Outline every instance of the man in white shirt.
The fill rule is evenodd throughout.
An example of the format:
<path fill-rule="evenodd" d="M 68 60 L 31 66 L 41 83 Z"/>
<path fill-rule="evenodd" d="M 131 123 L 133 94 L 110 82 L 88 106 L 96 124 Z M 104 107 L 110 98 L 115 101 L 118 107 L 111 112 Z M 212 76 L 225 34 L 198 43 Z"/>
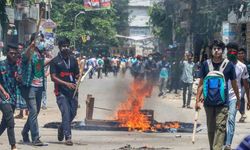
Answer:
<path fill-rule="evenodd" d="M 237 60 L 238 46 L 236 43 L 229 43 L 227 46 L 228 53 L 227 54 L 228 59 L 234 64 L 235 68 L 236 75 L 237 79 L 236 79 L 239 90 L 239 93 L 241 93 L 241 80 L 243 80 L 243 84 L 245 89 L 247 92 L 246 93 L 248 101 L 250 100 L 249 97 L 249 86 L 247 80 L 249 76 L 246 65 L 241 62 Z M 227 126 L 227 130 L 225 142 L 225 150 L 231 150 L 231 146 L 234 134 L 235 128 L 235 120 L 237 111 L 240 101 L 238 101 L 231 85 L 231 81 L 227 81 L 229 82 L 228 86 L 229 96 L 229 110 Z"/>

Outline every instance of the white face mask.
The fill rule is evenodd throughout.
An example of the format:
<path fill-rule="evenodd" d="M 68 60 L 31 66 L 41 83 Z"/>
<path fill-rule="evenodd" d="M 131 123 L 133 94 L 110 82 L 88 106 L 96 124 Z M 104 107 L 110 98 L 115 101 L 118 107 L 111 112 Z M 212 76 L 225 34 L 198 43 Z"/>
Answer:
<path fill-rule="evenodd" d="M 149 60 L 152 60 L 154 58 L 150 57 L 149 56 Z"/>

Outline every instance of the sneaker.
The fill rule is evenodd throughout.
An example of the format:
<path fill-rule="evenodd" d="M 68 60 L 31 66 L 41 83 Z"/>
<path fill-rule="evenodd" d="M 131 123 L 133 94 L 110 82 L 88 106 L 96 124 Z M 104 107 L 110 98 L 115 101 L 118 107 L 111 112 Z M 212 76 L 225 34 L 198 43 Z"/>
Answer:
<path fill-rule="evenodd" d="M 42 109 L 45 110 L 48 108 L 46 106 L 42 106 Z"/>
<path fill-rule="evenodd" d="M 73 144 L 73 143 L 71 139 L 68 139 L 65 141 L 65 145 L 70 146 L 74 145 Z"/>
<path fill-rule="evenodd" d="M 239 123 L 244 123 L 246 118 L 248 117 L 244 114 L 240 116 L 242 117 L 239 119 Z"/>
<path fill-rule="evenodd" d="M 36 146 L 44 146 L 44 144 L 40 139 L 39 137 L 38 140 L 37 138 L 34 142 L 33 140 L 33 145 Z"/>
<path fill-rule="evenodd" d="M 189 109 L 193 109 L 193 107 L 189 106 L 186 107 Z"/>
<path fill-rule="evenodd" d="M 225 150 L 232 150 L 230 145 L 226 145 L 224 149 Z"/>
<path fill-rule="evenodd" d="M 58 130 L 58 141 L 62 141 L 64 139 L 63 130 L 59 125 Z"/>
<path fill-rule="evenodd" d="M 30 143 L 30 141 L 28 133 L 26 133 L 22 132 L 21 135 L 22 133 L 23 143 Z"/>
<path fill-rule="evenodd" d="M 182 108 L 185 108 L 186 106 L 187 105 L 183 105 Z"/>
<path fill-rule="evenodd" d="M 13 118 L 18 119 L 23 119 L 24 116 L 20 114 L 17 115 Z"/>

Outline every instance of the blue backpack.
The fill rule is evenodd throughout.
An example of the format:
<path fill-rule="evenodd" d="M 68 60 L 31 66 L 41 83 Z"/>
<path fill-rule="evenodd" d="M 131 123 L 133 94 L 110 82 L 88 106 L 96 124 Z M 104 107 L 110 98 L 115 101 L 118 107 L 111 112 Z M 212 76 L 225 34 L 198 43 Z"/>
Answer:
<path fill-rule="evenodd" d="M 207 106 L 217 106 L 224 105 L 226 100 L 226 94 L 228 94 L 225 78 L 223 72 L 227 65 L 229 61 L 228 59 L 225 59 L 222 63 L 220 67 L 219 71 L 215 71 L 212 63 L 211 59 L 207 60 L 207 61 L 209 69 L 209 72 L 205 78 L 203 82 L 203 88 L 204 104 Z"/>

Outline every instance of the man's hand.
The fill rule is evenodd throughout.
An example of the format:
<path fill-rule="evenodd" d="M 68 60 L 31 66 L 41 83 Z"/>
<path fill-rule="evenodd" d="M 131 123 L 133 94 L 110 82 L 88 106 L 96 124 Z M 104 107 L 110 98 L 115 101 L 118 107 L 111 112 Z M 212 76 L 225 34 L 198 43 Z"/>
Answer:
<path fill-rule="evenodd" d="M 76 88 L 76 84 L 67 82 L 66 85 L 69 89 L 75 89 Z"/>
<path fill-rule="evenodd" d="M 30 48 L 33 49 L 37 46 L 35 46 L 35 41 L 34 41 L 30 44 Z"/>
<path fill-rule="evenodd" d="M 240 100 L 237 100 L 236 105 L 236 109 L 239 110 L 240 108 L 240 104 L 241 104 Z"/>
<path fill-rule="evenodd" d="M 250 110 L 250 101 L 248 101 L 247 104 L 247 110 Z"/>
<path fill-rule="evenodd" d="M 10 99 L 10 95 L 6 92 L 4 91 L 3 93 L 7 101 L 8 100 Z"/>
<path fill-rule="evenodd" d="M 201 107 L 200 105 L 202 104 L 200 102 L 196 102 L 195 106 L 195 110 L 197 111 L 202 108 Z"/>
<path fill-rule="evenodd" d="M 20 82 L 22 78 L 22 76 L 21 75 L 17 75 L 16 78 L 17 81 Z"/>

